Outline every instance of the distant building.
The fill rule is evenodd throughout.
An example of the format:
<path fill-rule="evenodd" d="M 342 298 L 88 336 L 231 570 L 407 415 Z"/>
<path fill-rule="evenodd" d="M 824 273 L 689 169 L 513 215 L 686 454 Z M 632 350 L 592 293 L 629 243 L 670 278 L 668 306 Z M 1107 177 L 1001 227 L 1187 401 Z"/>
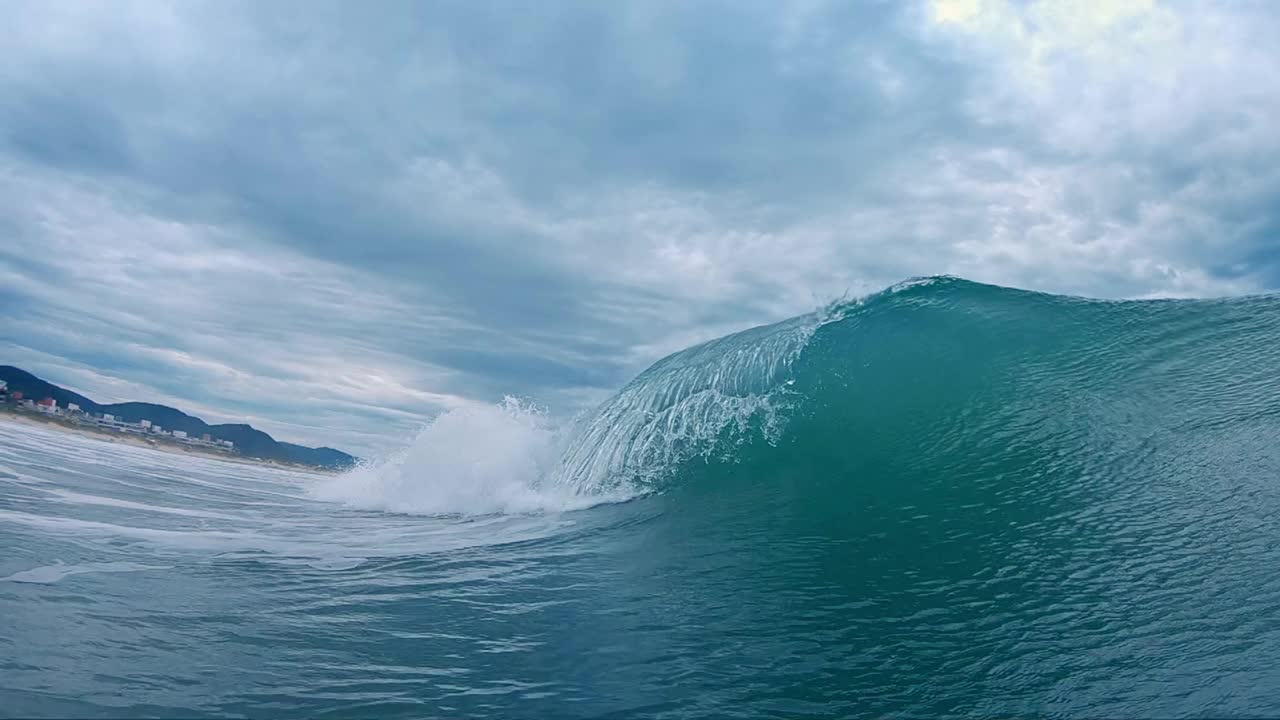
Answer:
<path fill-rule="evenodd" d="M 212 440 L 211 435 L 208 433 L 203 433 L 201 437 L 202 441 L 207 442 L 211 442 Z"/>
<path fill-rule="evenodd" d="M 151 432 L 159 434 L 163 434 L 163 429 L 161 426 L 152 424 L 150 427 Z"/>
<path fill-rule="evenodd" d="M 187 438 L 187 434 L 185 431 L 181 431 L 175 430 L 173 433 L 173 437 L 181 439 Z"/>
<path fill-rule="evenodd" d="M 11 397 L 15 402 L 19 402 L 23 400 L 24 396 L 23 391 L 14 391 L 11 393 Z"/>
<path fill-rule="evenodd" d="M 45 397 L 36 402 L 37 409 L 41 410 L 43 412 L 54 412 L 56 409 L 56 401 L 49 397 Z"/>
<path fill-rule="evenodd" d="M 150 420 L 143 419 L 139 421 L 139 426 L 145 429 L 149 428 L 153 425 Z"/>
<path fill-rule="evenodd" d="M 102 419 L 107 422 L 114 422 L 116 419 L 113 414 L 107 414 L 103 413 Z"/>
<path fill-rule="evenodd" d="M 67 403 L 67 410 L 70 412 L 79 412 L 81 409 L 79 405 L 75 403 Z"/>
<path fill-rule="evenodd" d="M 7 391 L 7 382 L 3 380 L 0 380 L 0 392 L 4 392 Z"/>

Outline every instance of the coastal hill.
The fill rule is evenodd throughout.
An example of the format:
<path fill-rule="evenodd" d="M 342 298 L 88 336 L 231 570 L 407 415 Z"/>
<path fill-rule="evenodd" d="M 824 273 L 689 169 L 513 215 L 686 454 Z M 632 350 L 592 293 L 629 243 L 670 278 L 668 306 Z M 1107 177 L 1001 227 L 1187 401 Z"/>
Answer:
<path fill-rule="evenodd" d="M 232 441 L 238 452 L 245 456 L 338 469 L 352 466 L 358 459 L 346 453 L 329 447 L 313 448 L 275 440 L 272 436 L 247 424 L 225 424 L 211 425 L 198 418 L 168 406 L 141 402 L 131 402 L 100 404 L 87 397 L 48 382 L 20 368 L 5 365 L 0 367 L 0 380 L 7 381 L 9 392 L 18 391 L 29 399 L 52 398 L 61 406 L 76 402 L 84 412 L 112 414 L 123 421 L 133 423 L 146 419 L 169 430 L 180 430 L 195 438 L 207 433 L 214 439 Z"/>

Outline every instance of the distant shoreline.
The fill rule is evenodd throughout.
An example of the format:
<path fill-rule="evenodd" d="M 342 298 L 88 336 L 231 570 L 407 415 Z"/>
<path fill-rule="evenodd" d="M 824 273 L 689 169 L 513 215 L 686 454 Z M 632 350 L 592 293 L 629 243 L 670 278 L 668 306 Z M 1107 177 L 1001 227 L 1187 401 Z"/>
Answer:
<path fill-rule="evenodd" d="M 209 459 L 241 464 L 304 471 L 325 474 L 337 474 L 341 471 L 316 466 L 265 459 L 261 459 L 206 450 L 197 446 L 179 445 L 159 442 L 144 436 L 108 431 L 86 426 L 72 424 L 60 419 L 41 414 L 24 412 L 5 408 L 0 410 L 0 421 L 48 428 L 107 442 L 128 444 L 133 446 L 176 455 L 193 455 Z"/>
<path fill-rule="evenodd" d="M 54 420 L 63 419 L 74 427 L 100 430 L 115 439 L 114 431 L 120 430 L 156 441 L 158 447 L 166 443 L 223 452 L 255 460 L 272 461 L 285 465 L 339 470 L 355 466 L 360 461 L 356 457 L 331 447 L 311 447 L 279 440 L 247 423 L 239 422 L 212 424 L 176 408 L 151 402 L 132 401 L 100 403 L 73 390 L 56 385 L 16 366 L 0 364 L 0 410 L 11 410 L 20 414 L 28 410 Z"/>

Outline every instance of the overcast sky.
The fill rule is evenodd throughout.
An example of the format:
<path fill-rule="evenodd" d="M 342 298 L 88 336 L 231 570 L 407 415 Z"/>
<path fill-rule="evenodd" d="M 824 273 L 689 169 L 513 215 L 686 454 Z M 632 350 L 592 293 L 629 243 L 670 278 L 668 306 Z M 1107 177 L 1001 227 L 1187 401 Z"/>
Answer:
<path fill-rule="evenodd" d="M 400 444 L 411 429 L 445 409 L 516 394 L 564 414 L 598 400 L 665 353 L 731 331 L 805 312 L 839 295 L 866 293 L 910 276 L 949 273 L 984 282 L 1103 297 L 1202 296 L 1258 292 L 1280 286 L 1280 25 L 1273 1 L 1175 2 L 1076 0 L 548 2 L 62 2 L 0 2 L 0 359 L 99 399 L 167 402 L 213 421 L 246 420 L 280 438 L 370 454 Z"/>

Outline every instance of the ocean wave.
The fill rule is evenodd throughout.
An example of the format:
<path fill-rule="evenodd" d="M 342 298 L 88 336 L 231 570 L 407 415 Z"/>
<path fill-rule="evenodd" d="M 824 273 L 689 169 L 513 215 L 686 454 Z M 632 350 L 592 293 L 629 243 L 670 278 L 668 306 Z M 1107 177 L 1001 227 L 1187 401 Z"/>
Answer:
<path fill-rule="evenodd" d="M 982 285 L 950 276 L 911 279 L 864 298 L 840 301 L 812 313 L 702 343 L 659 360 L 596 409 L 561 429 L 532 407 L 511 399 L 498 406 L 454 410 L 439 417 L 403 452 L 317 486 L 314 496 L 363 508 L 425 514 L 521 513 L 572 509 L 664 490 L 693 474 L 751 472 L 754 462 L 782 471 L 777 455 L 811 454 L 843 468 L 881 462 L 952 467 L 963 457 L 980 466 L 992 465 L 1030 440 L 1043 442 L 1045 451 L 1060 450 L 1082 432 L 1119 438 L 1126 435 L 1121 418 L 1144 417 L 1153 426 L 1204 421 L 1207 402 L 1226 418 L 1259 411 L 1276 393 L 1266 382 L 1280 364 L 1280 299 L 1264 297 L 1198 301 L 1095 301 Z"/>

